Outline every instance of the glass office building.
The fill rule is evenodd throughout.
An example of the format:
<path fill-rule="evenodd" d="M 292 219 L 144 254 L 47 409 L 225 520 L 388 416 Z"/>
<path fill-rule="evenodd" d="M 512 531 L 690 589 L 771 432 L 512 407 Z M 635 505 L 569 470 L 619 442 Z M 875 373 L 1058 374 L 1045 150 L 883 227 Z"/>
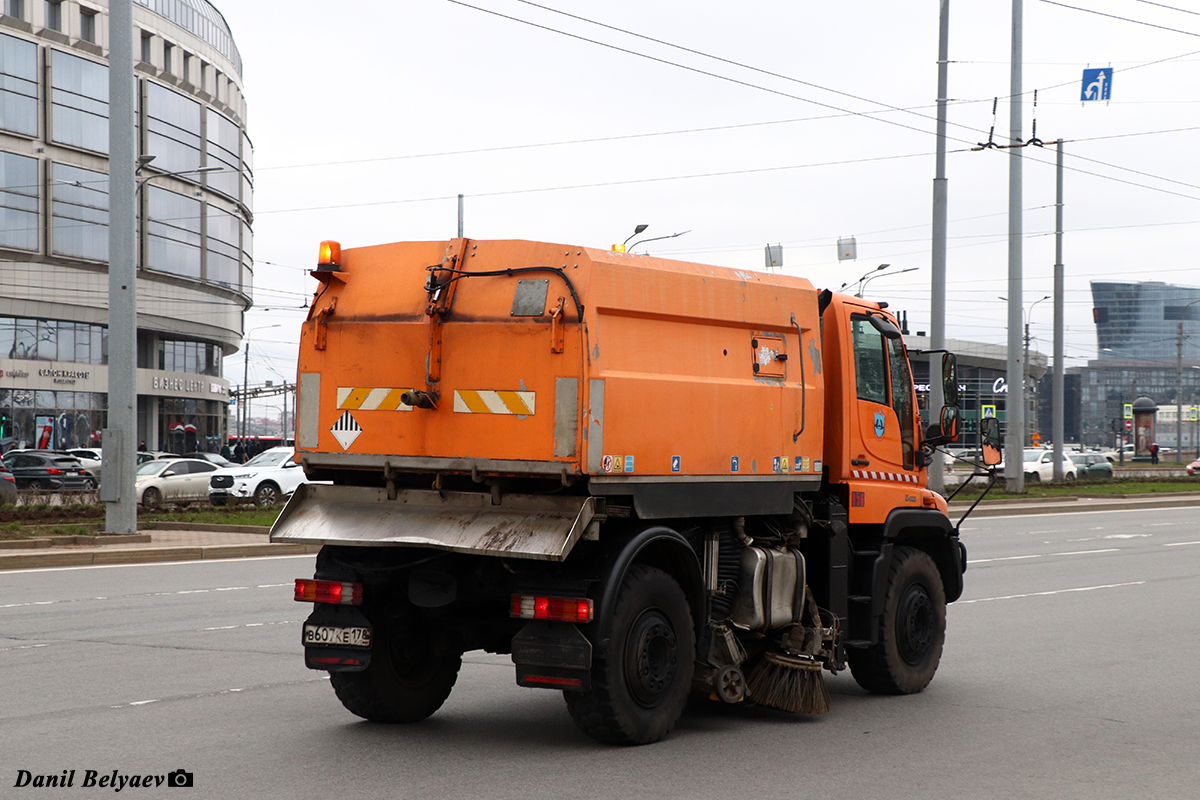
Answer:
<path fill-rule="evenodd" d="M 107 3 L 88 0 L 4 0 L 0 15 L 0 446 L 78 447 L 96 443 L 107 418 L 108 125 Z M 222 358 L 237 350 L 252 289 L 252 147 L 246 132 L 240 55 L 224 18 L 207 0 L 134 0 L 138 156 L 138 438 L 151 448 L 178 451 L 218 448 L 225 440 L 229 382 L 221 374 Z"/>

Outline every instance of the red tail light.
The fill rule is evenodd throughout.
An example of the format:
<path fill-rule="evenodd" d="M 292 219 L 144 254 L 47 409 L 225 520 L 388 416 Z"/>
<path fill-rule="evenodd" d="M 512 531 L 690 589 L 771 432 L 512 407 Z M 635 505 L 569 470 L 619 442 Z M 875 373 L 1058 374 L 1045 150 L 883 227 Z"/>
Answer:
<path fill-rule="evenodd" d="M 361 605 L 363 588 L 361 583 L 338 582 L 321 580 L 296 579 L 294 597 L 295 601 L 348 605 Z"/>
<path fill-rule="evenodd" d="M 65 473 L 61 470 L 56 468 L 47 468 L 46 470 L 47 474 L 54 475 L 61 475 Z"/>
<path fill-rule="evenodd" d="M 593 600 L 586 598 L 567 598 L 512 595 L 511 600 L 510 616 L 516 618 L 585 623 L 593 620 Z"/>

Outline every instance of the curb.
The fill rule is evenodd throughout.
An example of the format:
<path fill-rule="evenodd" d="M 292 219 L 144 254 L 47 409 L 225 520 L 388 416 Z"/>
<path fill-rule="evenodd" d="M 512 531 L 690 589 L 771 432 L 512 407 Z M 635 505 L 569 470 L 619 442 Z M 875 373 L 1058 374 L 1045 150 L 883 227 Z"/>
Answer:
<path fill-rule="evenodd" d="M 315 554 L 321 549 L 319 545 L 268 543 L 256 544 L 211 545 L 206 546 L 141 548 L 19 554 L 0 554 L 0 570 L 49 567 L 144 563 L 291 555 Z"/>
<path fill-rule="evenodd" d="M 1057 498 L 1051 501 L 1000 500 L 980 505 L 971 513 L 971 517 L 984 517 L 1064 513 L 1077 513 L 1085 511 L 1122 510 L 1200 506 L 1200 495 L 1189 494 L 1185 495 L 1174 494 L 1140 499 L 1128 498 L 1105 500 L 1095 497 L 1085 497 Z M 965 513 L 971 504 L 956 502 L 949 506 L 950 515 Z M 1088 501 L 1082 504 L 1066 500 Z"/>

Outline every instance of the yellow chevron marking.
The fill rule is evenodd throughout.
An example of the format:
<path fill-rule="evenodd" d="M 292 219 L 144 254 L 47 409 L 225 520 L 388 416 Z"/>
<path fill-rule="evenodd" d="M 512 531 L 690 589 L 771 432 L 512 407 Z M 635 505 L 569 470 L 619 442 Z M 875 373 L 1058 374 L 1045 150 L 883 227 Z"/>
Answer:
<path fill-rule="evenodd" d="M 533 413 L 526 405 L 517 392 L 511 391 L 499 391 L 497 394 L 511 413 L 518 415 L 529 415 Z"/>
<path fill-rule="evenodd" d="M 459 390 L 455 390 L 453 409 L 456 413 L 472 413 L 529 416 L 534 414 L 536 393 L 528 391 Z"/>
<path fill-rule="evenodd" d="M 338 387 L 337 392 L 338 409 L 355 410 L 373 410 L 408 411 L 413 408 L 403 403 L 400 398 L 405 390 L 392 388 L 358 387 Z"/>

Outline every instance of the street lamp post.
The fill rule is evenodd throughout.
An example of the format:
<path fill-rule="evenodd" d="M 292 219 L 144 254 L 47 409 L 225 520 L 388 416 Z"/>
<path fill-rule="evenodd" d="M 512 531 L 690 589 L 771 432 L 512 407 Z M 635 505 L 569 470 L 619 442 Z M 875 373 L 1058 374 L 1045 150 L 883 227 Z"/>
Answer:
<path fill-rule="evenodd" d="M 1182 432 L 1183 428 L 1182 407 L 1182 377 L 1183 373 L 1182 364 L 1182 353 L 1184 337 L 1184 322 L 1187 317 L 1187 310 L 1193 305 L 1200 303 L 1200 299 L 1189 302 L 1182 308 L 1177 328 L 1177 389 L 1176 458 L 1176 464 L 1182 464 Z"/>
<path fill-rule="evenodd" d="M 246 332 L 244 336 L 245 340 L 245 353 L 243 382 L 241 391 L 242 399 L 242 407 L 240 411 L 241 422 L 239 426 L 239 439 L 242 445 L 244 454 L 246 438 L 248 432 L 249 418 L 249 404 L 248 371 L 250 344 L 250 334 L 259 330 L 281 327 L 281 323 L 271 325 L 257 327 Z"/>

